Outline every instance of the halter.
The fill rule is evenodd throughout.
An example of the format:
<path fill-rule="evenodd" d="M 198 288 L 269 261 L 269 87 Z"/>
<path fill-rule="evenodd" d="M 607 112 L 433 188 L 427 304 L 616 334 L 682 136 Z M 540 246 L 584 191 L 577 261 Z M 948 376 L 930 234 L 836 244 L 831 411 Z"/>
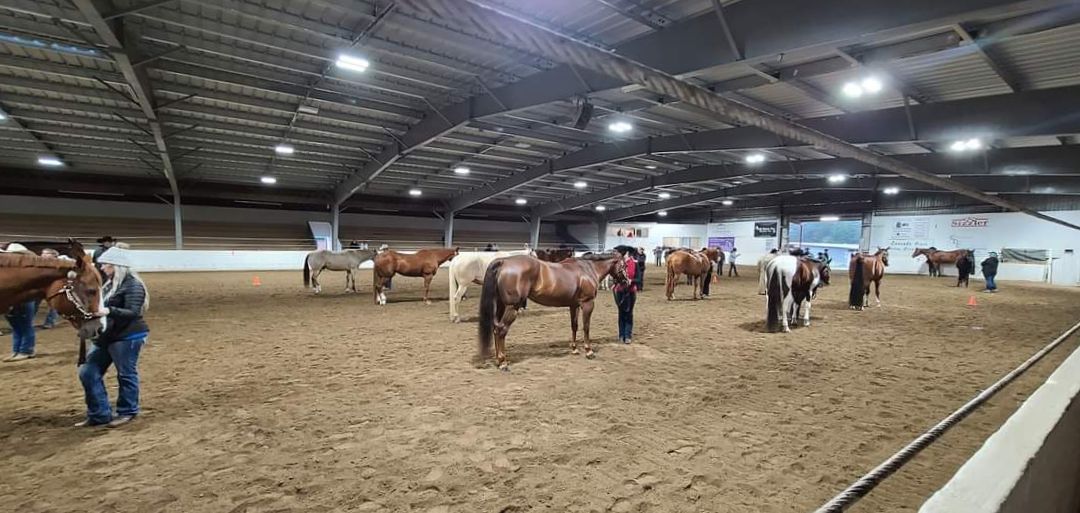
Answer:
<path fill-rule="evenodd" d="M 64 285 L 55 293 L 46 297 L 46 302 L 62 294 L 74 305 L 76 309 L 82 316 L 82 320 L 87 321 L 94 318 L 93 312 L 91 312 L 83 301 L 75 294 L 74 287 L 75 278 L 67 278 Z M 75 320 L 79 317 L 76 315 L 65 315 L 62 316 L 68 320 Z"/>

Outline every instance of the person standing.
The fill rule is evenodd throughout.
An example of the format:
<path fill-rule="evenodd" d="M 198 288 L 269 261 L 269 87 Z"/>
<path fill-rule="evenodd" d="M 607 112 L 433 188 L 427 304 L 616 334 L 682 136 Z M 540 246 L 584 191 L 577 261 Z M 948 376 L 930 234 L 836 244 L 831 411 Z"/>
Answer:
<path fill-rule="evenodd" d="M 57 325 L 59 317 L 58 312 L 46 303 L 48 310 L 47 314 L 42 326 L 43 329 L 49 329 L 53 328 Z M 41 256 L 47 258 L 52 258 L 54 259 L 59 258 L 59 254 L 57 250 L 50 248 L 46 248 L 41 251 Z M 35 306 L 35 313 L 37 309 Z"/>
<path fill-rule="evenodd" d="M 119 427 L 133 420 L 140 412 L 139 405 L 140 387 L 138 371 L 138 360 L 140 352 L 148 337 L 149 327 L 143 316 L 149 305 L 149 296 L 144 283 L 131 266 L 130 252 L 121 248 L 110 248 L 98 257 L 106 279 L 103 289 L 104 307 L 94 315 L 107 318 L 107 328 L 95 341 L 86 358 L 86 362 L 79 369 L 79 377 L 83 386 L 87 410 L 86 419 L 75 426 L 79 427 L 105 425 L 111 428 Z M 111 408 L 103 377 L 110 365 L 115 366 L 119 388 L 115 417 Z"/>
<path fill-rule="evenodd" d="M 96 240 L 99 245 L 94 251 L 92 255 L 92 260 L 101 275 L 102 267 L 98 261 L 101 255 L 106 251 L 114 246 L 116 241 L 112 236 L 106 235 Z M 103 280 L 104 282 L 104 275 Z"/>
<path fill-rule="evenodd" d="M 631 344 L 633 332 L 633 312 L 636 301 L 636 294 L 637 288 L 633 277 L 637 276 L 637 262 L 634 255 L 637 251 L 632 248 L 627 248 L 623 250 L 619 250 L 620 256 L 624 259 L 626 276 L 630 279 L 624 284 L 616 284 L 613 288 L 614 297 L 618 312 L 618 321 L 619 341 L 625 344 Z"/>
<path fill-rule="evenodd" d="M 655 265 L 660 268 L 661 265 L 662 255 L 664 250 L 662 246 L 656 246 L 653 251 L 655 258 Z"/>
<path fill-rule="evenodd" d="M 644 279 L 645 269 L 647 265 L 647 255 L 643 247 L 637 248 L 637 253 L 634 257 L 636 268 L 636 273 L 634 279 L 637 289 L 637 291 L 644 291 Z"/>
<path fill-rule="evenodd" d="M 730 263 L 729 272 L 728 270 L 728 275 L 730 278 L 734 272 L 735 278 L 739 276 L 736 264 L 737 259 L 740 255 L 737 250 L 734 246 L 728 256 Z M 722 276 L 722 269 L 721 274 Z"/>
<path fill-rule="evenodd" d="M 826 248 L 823 253 L 822 261 L 824 262 L 826 266 L 830 266 L 831 267 L 832 258 L 829 254 L 828 249 Z"/>
<path fill-rule="evenodd" d="M 983 292 L 994 293 L 997 291 L 996 281 L 995 280 L 999 264 L 998 256 L 996 252 L 990 252 L 988 258 L 981 262 L 981 269 L 986 282 L 986 288 Z"/>

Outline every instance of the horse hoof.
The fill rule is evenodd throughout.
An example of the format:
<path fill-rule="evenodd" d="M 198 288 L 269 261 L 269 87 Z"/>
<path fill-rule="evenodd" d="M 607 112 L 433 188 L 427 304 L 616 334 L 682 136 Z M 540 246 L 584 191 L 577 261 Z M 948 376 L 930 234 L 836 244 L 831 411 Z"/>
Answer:
<path fill-rule="evenodd" d="M 590 352 L 585 355 L 587 359 L 595 359 L 595 353 L 591 352 Z"/>
<path fill-rule="evenodd" d="M 783 333 L 790 333 L 791 331 L 789 327 L 784 327 L 782 330 Z"/>
<path fill-rule="evenodd" d="M 573 349 L 571 352 L 571 354 L 576 355 L 580 354 L 580 351 L 576 349 Z"/>
<path fill-rule="evenodd" d="M 503 365 L 499 367 L 499 370 L 503 372 L 510 372 L 510 370 L 511 370 L 509 365 Z"/>

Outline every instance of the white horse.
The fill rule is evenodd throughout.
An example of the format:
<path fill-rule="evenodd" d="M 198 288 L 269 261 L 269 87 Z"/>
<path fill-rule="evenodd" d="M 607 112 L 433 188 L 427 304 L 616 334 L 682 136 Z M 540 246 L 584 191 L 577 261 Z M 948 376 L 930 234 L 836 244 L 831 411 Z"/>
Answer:
<path fill-rule="evenodd" d="M 757 265 L 759 272 L 759 286 L 758 295 L 766 295 L 767 278 L 766 265 L 780 255 L 777 253 L 767 253 L 759 259 Z"/>
<path fill-rule="evenodd" d="M 358 269 L 363 262 L 370 260 L 375 256 L 376 251 L 370 250 L 350 250 L 336 252 L 325 250 L 319 250 L 308 253 L 305 259 L 303 273 L 305 287 L 313 287 L 315 294 L 321 293 L 321 286 L 318 281 L 318 277 L 324 269 L 339 271 L 345 271 L 347 275 L 345 291 L 357 292 L 353 271 Z"/>
<path fill-rule="evenodd" d="M 519 255 L 532 255 L 532 250 L 519 250 L 517 251 L 489 252 L 462 252 L 452 260 L 449 269 L 449 291 L 450 317 L 452 322 L 460 322 L 460 317 L 458 311 L 458 304 L 463 298 L 470 283 L 481 285 L 487 268 L 491 262 L 497 258 Z"/>

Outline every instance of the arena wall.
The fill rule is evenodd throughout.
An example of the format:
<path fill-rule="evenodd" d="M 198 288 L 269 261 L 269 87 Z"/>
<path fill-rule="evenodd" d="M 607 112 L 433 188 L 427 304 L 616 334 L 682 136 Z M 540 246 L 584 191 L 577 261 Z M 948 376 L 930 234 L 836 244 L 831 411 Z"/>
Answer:
<path fill-rule="evenodd" d="M 953 478 L 920 508 L 920 513 L 952 513 L 961 511 L 971 513 L 1075 513 L 1080 510 L 1080 349 L 1076 349 L 1056 370 L 957 472 Z"/>

